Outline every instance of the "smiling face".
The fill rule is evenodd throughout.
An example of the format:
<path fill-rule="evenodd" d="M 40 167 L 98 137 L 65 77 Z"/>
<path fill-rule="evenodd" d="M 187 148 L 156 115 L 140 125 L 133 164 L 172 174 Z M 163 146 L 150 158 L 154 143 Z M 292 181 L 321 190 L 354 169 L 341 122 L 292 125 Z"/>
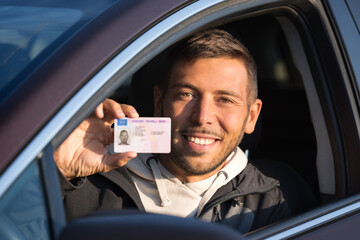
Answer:
<path fill-rule="evenodd" d="M 229 58 L 207 58 L 196 60 L 189 64 L 179 62 L 175 64 L 170 76 L 170 81 L 164 97 L 159 88 L 155 88 L 155 115 L 171 117 L 172 121 L 172 147 L 170 155 L 160 155 L 160 161 L 168 170 L 183 182 L 191 182 L 207 178 L 222 168 L 226 159 L 240 142 L 244 132 L 251 133 L 254 129 L 255 124 L 261 108 L 261 101 L 257 99 L 253 104 L 248 104 L 248 74 L 241 60 Z"/>

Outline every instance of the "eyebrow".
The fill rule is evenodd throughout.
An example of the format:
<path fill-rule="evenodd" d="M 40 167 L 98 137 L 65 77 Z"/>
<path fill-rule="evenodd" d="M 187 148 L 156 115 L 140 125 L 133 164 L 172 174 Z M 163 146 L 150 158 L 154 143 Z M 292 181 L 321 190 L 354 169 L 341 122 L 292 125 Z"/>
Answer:
<path fill-rule="evenodd" d="M 193 85 L 189 83 L 177 83 L 173 85 L 172 88 L 189 88 L 196 91 L 199 91 L 198 88 Z"/>
<path fill-rule="evenodd" d="M 242 99 L 241 95 L 236 92 L 232 91 L 222 90 L 216 91 L 216 93 L 220 95 L 225 95 L 232 96 L 237 98 Z"/>
<path fill-rule="evenodd" d="M 242 96 L 238 93 L 234 91 L 228 90 L 219 90 L 215 92 L 215 93 L 219 95 L 225 95 L 234 97 L 240 99 L 242 101 L 244 100 Z M 173 85 L 172 88 L 188 88 L 193 90 L 199 92 L 199 89 L 195 86 L 189 83 L 177 83 Z"/>

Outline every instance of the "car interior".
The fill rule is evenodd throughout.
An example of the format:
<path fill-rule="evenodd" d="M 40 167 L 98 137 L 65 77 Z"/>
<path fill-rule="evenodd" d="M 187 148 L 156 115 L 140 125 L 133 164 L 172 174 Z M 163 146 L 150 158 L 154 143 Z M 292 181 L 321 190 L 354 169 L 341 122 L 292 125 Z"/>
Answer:
<path fill-rule="evenodd" d="M 217 27 L 226 29 L 239 39 L 250 51 L 254 57 L 258 67 L 258 77 L 259 97 L 263 102 L 263 107 L 254 133 L 245 136 L 240 146 L 248 155 L 249 160 L 266 174 L 280 180 L 280 185 L 288 201 L 293 216 L 313 208 L 321 203 L 322 199 L 320 192 L 317 168 L 317 143 L 312 114 L 309 107 L 309 97 L 304 85 L 304 80 L 295 63 L 286 37 L 281 24 L 281 20 L 272 15 L 264 15 L 256 17 L 223 24 Z M 122 86 L 113 93 L 111 97 L 116 101 L 133 105 L 141 116 L 153 116 L 153 88 L 161 77 L 166 59 L 167 49 L 144 66 L 138 71 Z"/>

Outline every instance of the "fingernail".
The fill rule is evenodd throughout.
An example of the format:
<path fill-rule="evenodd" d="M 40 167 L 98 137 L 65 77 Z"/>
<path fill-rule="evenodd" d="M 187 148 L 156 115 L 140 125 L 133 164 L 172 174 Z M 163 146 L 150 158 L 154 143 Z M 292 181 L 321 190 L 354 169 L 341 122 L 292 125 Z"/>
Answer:
<path fill-rule="evenodd" d="M 125 115 L 122 111 L 118 111 L 118 114 L 119 118 L 124 118 L 125 116 Z"/>
<path fill-rule="evenodd" d="M 97 111 L 97 115 L 99 118 L 103 118 L 104 116 L 103 111 Z"/>
<path fill-rule="evenodd" d="M 138 115 L 137 111 L 133 110 L 132 109 L 131 113 L 133 116 L 134 117 L 139 117 L 139 113 Z"/>
<path fill-rule="evenodd" d="M 137 155 L 137 153 L 135 152 L 130 152 L 129 155 L 130 158 L 135 158 Z"/>

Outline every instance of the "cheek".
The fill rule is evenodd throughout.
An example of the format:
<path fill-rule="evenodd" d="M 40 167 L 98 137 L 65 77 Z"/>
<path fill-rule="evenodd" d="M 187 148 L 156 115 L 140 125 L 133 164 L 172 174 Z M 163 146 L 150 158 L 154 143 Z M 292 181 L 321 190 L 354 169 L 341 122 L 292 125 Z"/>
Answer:
<path fill-rule="evenodd" d="M 164 106 L 164 116 L 172 118 L 171 119 L 171 132 L 172 143 L 173 145 L 177 145 L 179 143 L 180 139 L 180 135 L 178 135 L 179 128 L 180 129 L 181 129 L 186 121 L 186 118 L 183 113 L 184 113 L 183 109 L 180 104 L 180 106 L 176 104 L 169 104 L 166 106 Z"/>
<path fill-rule="evenodd" d="M 234 114 L 234 111 L 230 112 L 222 112 L 221 116 L 220 114 L 219 122 L 221 126 L 224 130 L 226 132 L 230 135 L 232 136 L 236 136 L 237 137 L 241 133 L 245 126 L 246 122 L 246 116 L 242 114 Z"/>
<path fill-rule="evenodd" d="M 164 106 L 164 115 L 168 117 L 171 117 L 173 122 L 177 120 L 178 119 L 180 120 L 188 117 L 189 114 L 191 114 L 191 111 L 188 105 L 184 104 L 181 102 L 177 102 L 171 103 L 170 101 L 170 103 L 166 105 L 166 104 L 167 103 L 163 104 L 167 106 Z"/>

